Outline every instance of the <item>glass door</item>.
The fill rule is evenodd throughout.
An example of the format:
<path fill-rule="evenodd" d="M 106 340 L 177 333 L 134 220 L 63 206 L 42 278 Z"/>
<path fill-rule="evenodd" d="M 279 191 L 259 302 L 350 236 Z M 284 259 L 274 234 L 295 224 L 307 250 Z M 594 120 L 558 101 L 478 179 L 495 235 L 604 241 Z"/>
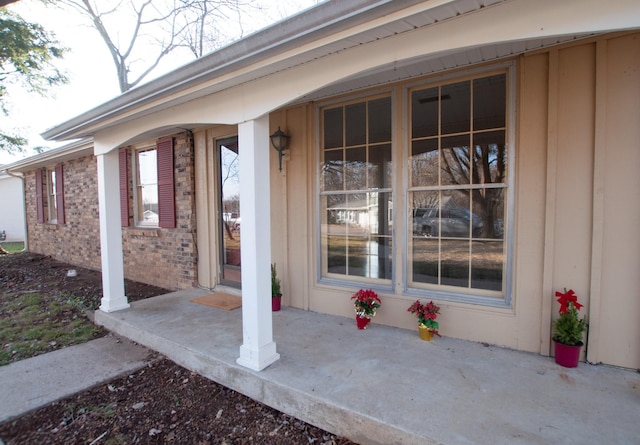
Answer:
<path fill-rule="evenodd" d="M 237 136 L 216 141 L 219 170 L 219 176 L 218 180 L 220 193 L 219 199 L 220 219 L 219 225 L 220 229 L 221 251 L 221 283 L 239 288 L 241 284 L 241 226 L 240 203 L 239 154 L 238 140 Z"/>

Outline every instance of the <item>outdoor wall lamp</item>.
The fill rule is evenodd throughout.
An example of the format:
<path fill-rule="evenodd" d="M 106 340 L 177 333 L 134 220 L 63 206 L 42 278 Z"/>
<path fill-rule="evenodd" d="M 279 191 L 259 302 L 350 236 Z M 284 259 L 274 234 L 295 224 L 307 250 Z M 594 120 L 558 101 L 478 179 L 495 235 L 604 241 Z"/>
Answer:
<path fill-rule="evenodd" d="M 279 129 L 270 136 L 271 143 L 278 153 L 279 161 L 279 170 L 282 171 L 282 163 L 283 151 L 288 147 L 290 136 L 281 131 L 280 127 L 277 128 Z"/>

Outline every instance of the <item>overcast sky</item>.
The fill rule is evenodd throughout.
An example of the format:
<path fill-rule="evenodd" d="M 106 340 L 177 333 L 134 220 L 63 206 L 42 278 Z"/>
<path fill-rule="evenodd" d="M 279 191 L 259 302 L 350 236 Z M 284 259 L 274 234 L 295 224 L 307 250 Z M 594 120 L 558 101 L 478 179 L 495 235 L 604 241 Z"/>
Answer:
<path fill-rule="evenodd" d="M 14 86 L 9 86 L 9 116 L 0 116 L 0 127 L 8 133 L 12 128 L 28 139 L 30 147 L 37 146 L 57 147 L 65 144 L 46 141 L 39 136 L 45 130 L 83 113 L 119 95 L 119 89 L 114 65 L 104 43 L 95 30 L 87 26 L 78 13 L 65 12 L 53 7 L 47 7 L 39 0 L 22 0 L 8 8 L 20 14 L 25 20 L 41 24 L 46 30 L 54 32 L 59 42 L 70 50 L 65 58 L 55 65 L 64 70 L 70 79 L 69 85 L 52 88 L 53 98 L 45 98 L 33 93 L 28 93 Z M 250 16 L 245 16 L 242 31 L 245 35 L 321 2 L 320 0 L 256 0 L 268 9 L 262 12 L 254 10 Z M 169 57 L 160 68 L 143 81 L 146 82 L 192 60 L 187 54 Z M 0 164 L 5 164 L 32 155 L 33 151 L 29 150 L 23 154 L 12 156 L 0 150 Z M 236 34 L 240 36 L 241 32 L 239 27 Z M 111 4 L 111 0 L 102 0 Z"/>

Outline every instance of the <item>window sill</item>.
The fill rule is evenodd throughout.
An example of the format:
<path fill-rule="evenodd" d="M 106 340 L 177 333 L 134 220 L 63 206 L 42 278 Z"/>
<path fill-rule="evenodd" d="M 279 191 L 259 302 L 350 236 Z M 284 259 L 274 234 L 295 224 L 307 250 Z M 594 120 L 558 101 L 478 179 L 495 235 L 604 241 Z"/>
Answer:
<path fill-rule="evenodd" d="M 157 228 L 136 227 L 129 231 L 129 235 L 133 237 L 158 237 L 159 235 L 160 230 L 161 229 Z"/>

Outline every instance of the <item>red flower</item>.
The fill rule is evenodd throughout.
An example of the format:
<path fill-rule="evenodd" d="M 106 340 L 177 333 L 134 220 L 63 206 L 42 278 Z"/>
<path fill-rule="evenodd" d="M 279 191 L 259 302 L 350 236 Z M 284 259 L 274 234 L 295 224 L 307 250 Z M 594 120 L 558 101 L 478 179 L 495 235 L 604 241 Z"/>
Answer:
<path fill-rule="evenodd" d="M 423 304 L 417 299 L 407 310 L 409 312 L 417 315 L 419 324 L 424 325 L 437 331 L 439 324 L 435 321 L 440 308 L 435 304 L 431 300 L 428 304 Z"/>
<path fill-rule="evenodd" d="M 567 312 L 569 302 L 572 303 L 578 311 L 583 305 L 577 302 L 577 296 L 571 288 L 568 292 L 565 287 L 565 292 L 563 293 L 556 290 L 555 296 L 558 297 L 558 303 L 560 303 L 559 313 L 563 314 Z"/>
<path fill-rule="evenodd" d="M 381 301 L 377 294 L 373 290 L 369 290 L 359 289 L 350 299 L 354 300 L 354 305 L 357 315 L 369 317 L 375 316 L 376 310 L 381 306 Z"/>

